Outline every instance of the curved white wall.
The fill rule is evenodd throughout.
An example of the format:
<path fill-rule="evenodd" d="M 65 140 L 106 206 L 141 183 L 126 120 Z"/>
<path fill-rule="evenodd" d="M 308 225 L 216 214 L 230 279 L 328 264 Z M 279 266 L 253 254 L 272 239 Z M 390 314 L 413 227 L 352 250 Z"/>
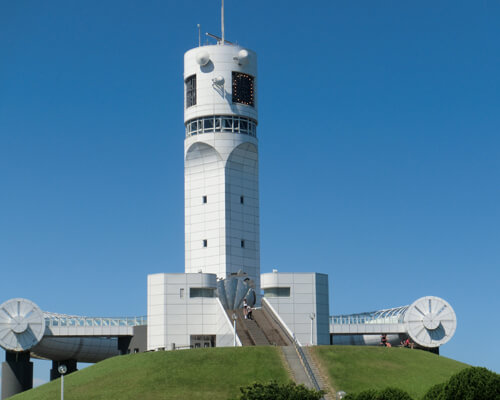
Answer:
<path fill-rule="evenodd" d="M 197 104 L 185 109 L 184 117 L 185 123 L 189 120 L 203 116 L 218 115 L 236 115 L 249 117 L 257 121 L 258 108 L 257 97 L 257 55 L 253 51 L 245 49 L 249 55 L 247 63 L 243 66 L 235 59 L 243 48 L 235 45 L 214 45 L 199 47 L 192 49 L 185 53 L 184 58 L 184 79 L 196 74 L 197 80 Z M 232 103 L 232 71 L 248 74 L 255 78 L 254 82 L 255 94 L 254 92 L 255 103 L 254 107 Z M 205 52 L 209 54 L 210 60 L 206 66 L 200 66 L 196 60 L 196 55 L 201 52 Z M 224 77 L 224 84 L 221 90 L 213 85 L 213 79 L 218 77 Z"/>

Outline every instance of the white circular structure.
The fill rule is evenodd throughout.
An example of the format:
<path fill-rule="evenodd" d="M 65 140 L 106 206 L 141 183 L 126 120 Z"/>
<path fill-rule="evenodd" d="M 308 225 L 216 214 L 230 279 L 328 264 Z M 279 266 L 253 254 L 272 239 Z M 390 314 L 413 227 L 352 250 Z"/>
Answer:
<path fill-rule="evenodd" d="M 405 314 L 404 321 L 407 327 L 407 331 L 412 340 L 419 345 L 430 348 L 437 347 L 449 341 L 454 334 L 456 329 L 457 321 L 455 312 L 448 302 L 441 298 L 433 296 L 427 296 L 418 299 L 410 305 Z"/>
<path fill-rule="evenodd" d="M 210 56 L 208 52 L 204 50 L 202 50 L 196 53 L 196 61 L 198 65 L 203 66 L 207 65 L 210 60 Z"/>
<path fill-rule="evenodd" d="M 29 300 L 21 298 L 16 298 L 7 301 L 0 305 L 0 346 L 7 350 L 14 351 L 26 351 L 30 349 L 40 342 L 45 332 L 45 323 L 44 314 L 37 305 Z"/>

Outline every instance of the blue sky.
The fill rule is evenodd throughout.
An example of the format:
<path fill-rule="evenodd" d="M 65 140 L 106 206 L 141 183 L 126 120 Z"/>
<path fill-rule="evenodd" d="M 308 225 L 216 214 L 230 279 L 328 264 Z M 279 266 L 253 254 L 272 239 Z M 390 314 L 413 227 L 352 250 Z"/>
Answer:
<path fill-rule="evenodd" d="M 261 271 L 315 271 L 329 273 L 332 314 L 359 312 L 404 305 L 428 294 L 445 298 L 454 307 L 459 321 L 455 337 L 441 349 L 442 355 L 500 372 L 500 350 L 491 344 L 500 328 L 498 315 L 500 276 L 500 41 L 500 3 L 463 1 L 420 2 L 326 1 L 309 2 L 273 1 L 238 2 L 226 0 L 226 37 L 259 53 L 259 128 L 261 216 Z M 46 311 L 86 315 L 119 316 L 146 314 L 146 278 L 148 273 L 184 271 L 183 205 L 183 53 L 198 44 L 197 22 L 204 32 L 220 33 L 219 1 L 99 1 L 71 2 L 3 1 L 0 6 L 0 303 L 13 297 L 28 297 Z M 35 377 L 48 380 L 47 364 L 38 364 Z"/>

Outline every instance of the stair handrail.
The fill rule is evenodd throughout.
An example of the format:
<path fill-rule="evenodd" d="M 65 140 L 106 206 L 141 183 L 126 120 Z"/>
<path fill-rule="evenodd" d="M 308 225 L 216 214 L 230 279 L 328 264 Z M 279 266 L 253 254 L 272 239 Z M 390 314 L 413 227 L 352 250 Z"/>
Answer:
<path fill-rule="evenodd" d="M 296 351 L 298 355 L 299 359 L 305 370 L 311 382 L 315 389 L 319 391 L 321 389 L 306 357 L 302 349 L 302 345 L 296 337 L 294 333 L 290 330 L 286 324 L 281 318 L 274 308 L 266 298 L 262 298 L 262 302 L 270 312 L 271 316 L 275 321 L 284 331 L 293 344 Z"/>
<path fill-rule="evenodd" d="M 297 340 L 295 340 L 294 343 L 295 348 L 301 362 L 315 389 L 319 391 L 321 390 L 321 388 L 318 383 L 313 371 L 300 345 L 299 346 Z"/>
<path fill-rule="evenodd" d="M 274 308 L 267 299 L 263 298 L 262 297 L 262 302 L 266 307 L 265 309 L 270 311 L 270 315 L 273 320 L 280 326 L 288 338 L 292 343 L 297 342 L 299 346 L 301 346 L 300 342 L 296 339 L 295 335 L 290 329 L 287 325 L 282 319 Z"/>

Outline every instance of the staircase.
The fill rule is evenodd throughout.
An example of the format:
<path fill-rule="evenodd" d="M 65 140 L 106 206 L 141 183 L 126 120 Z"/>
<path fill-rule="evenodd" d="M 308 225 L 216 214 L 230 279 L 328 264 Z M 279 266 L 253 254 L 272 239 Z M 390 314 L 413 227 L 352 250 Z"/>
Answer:
<path fill-rule="evenodd" d="M 253 311 L 253 320 L 245 319 L 243 309 L 230 310 L 226 310 L 229 317 L 232 321 L 232 315 L 236 314 L 237 318 L 236 323 L 236 332 L 243 346 L 263 346 L 270 345 L 281 346 L 283 353 L 295 382 L 299 384 L 304 384 L 308 387 L 316 389 L 322 388 L 327 389 L 321 378 L 319 371 L 307 348 L 300 348 L 293 340 L 281 325 L 272 317 L 271 312 L 265 307 Z M 333 398 L 326 394 L 322 399 L 329 400 Z"/>
<path fill-rule="evenodd" d="M 233 313 L 237 315 L 236 328 L 237 334 L 240 339 L 243 346 L 255 346 L 272 345 L 283 346 L 290 345 L 291 342 L 284 332 L 283 334 L 281 327 L 274 322 L 266 310 L 262 309 L 253 310 L 253 320 L 245 319 L 244 316 L 243 309 L 238 309 L 236 310 L 228 310 L 226 311 L 231 320 Z"/>

